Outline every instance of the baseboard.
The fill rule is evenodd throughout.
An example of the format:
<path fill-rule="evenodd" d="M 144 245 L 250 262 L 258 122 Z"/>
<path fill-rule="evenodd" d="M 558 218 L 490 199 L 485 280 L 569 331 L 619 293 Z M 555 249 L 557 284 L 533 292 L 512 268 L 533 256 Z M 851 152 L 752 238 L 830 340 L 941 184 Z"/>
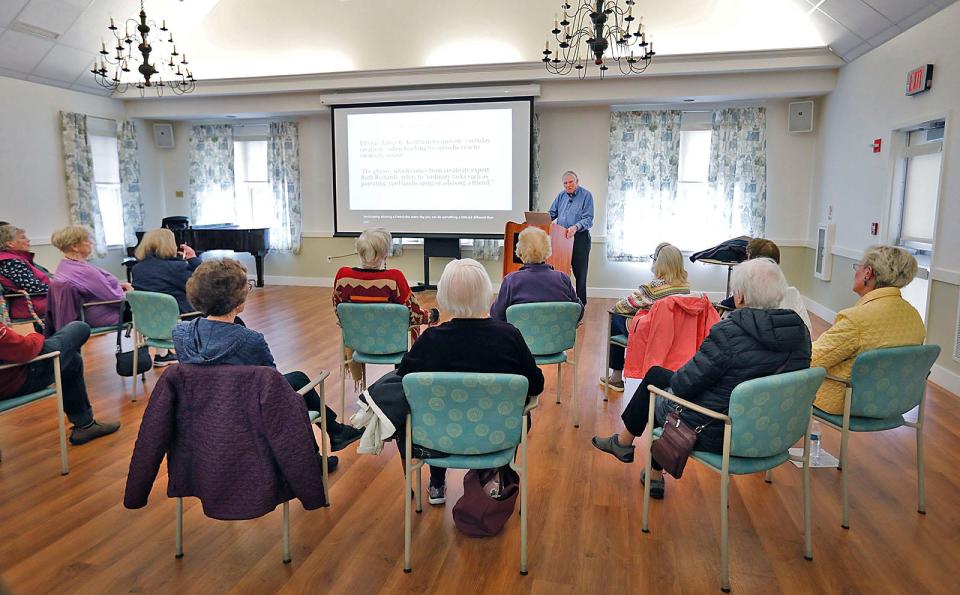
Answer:
<path fill-rule="evenodd" d="M 808 311 L 814 314 L 830 324 L 832 324 L 836 318 L 837 312 L 836 312 L 806 296 L 802 296 L 806 307 Z"/>
<path fill-rule="evenodd" d="M 960 397 L 960 374 L 955 373 L 936 363 L 931 370 L 929 381 L 937 385 L 953 395 Z"/>

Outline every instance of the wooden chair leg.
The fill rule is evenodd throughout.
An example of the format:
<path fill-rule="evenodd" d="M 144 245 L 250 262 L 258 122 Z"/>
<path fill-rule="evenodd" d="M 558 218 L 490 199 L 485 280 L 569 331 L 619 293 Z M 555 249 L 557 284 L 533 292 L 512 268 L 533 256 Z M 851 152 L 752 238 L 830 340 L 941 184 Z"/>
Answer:
<path fill-rule="evenodd" d="M 412 570 L 411 563 L 412 531 L 412 524 L 411 501 L 410 495 L 411 491 L 411 476 L 413 472 L 411 468 L 411 452 L 412 444 L 410 423 L 411 425 L 411 418 L 409 412 L 406 418 L 405 445 L 405 487 L 403 495 L 404 507 L 404 572 L 409 574 Z"/>
<path fill-rule="evenodd" d="M 415 490 L 416 500 L 416 513 L 422 513 L 422 495 L 423 491 L 422 484 L 422 466 L 417 468 L 416 474 L 417 473 Z"/>
<path fill-rule="evenodd" d="M 561 403 L 560 397 L 562 380 L 562 363 L 557 364 L 557 375 L 556 398 L 556 405 Z"/>
<path fill-rule="evenodd" d="M 290 546 L 289 507 L 289 501 L 284 501 L 282 507 L 283 526 L 282 529 L 283 555 L 283 563 L 288 565 L 291 561 Z"/>
<path fill-rule="evenodd" d="M 134 328 L 133 341 L 133 367 L 132 371 L 133 373 L 132 382 L 133 386 L 132 401 L 137 402 L 138 368 L 138 339 L 139 335 Z M 144 381 L 141 377 L 141 382 L 145 382 Z"/>
<path fill-rule="evenodd" d="M 729 473 L 721 473 L 720 505 L 721 523 L 721 590 L 726 593 L 730 593 L 729 574 L 729 537 L 728 518 L 729 514 L 728 505 Z"/>
<path fill-rule="evenodd" d="M 579 341 L 576 341 L 574 347 L 573 375 L 572 402 L 574 410 L 574 427 L 579 429 L 580 423 L 580 413 L 578 393 L 578 373 L 579 351 Z"/>
<path fill-rule="evenodd" d="M 812 523 L 810 499 L 810 481 L 809 458 L 809 446 L 807 446 L 803 464 L 802 478 L 803 486 L 803 503 L 804 525 L 805 547 L 805 560 L 813 560 L 812 543 Z"/>
<path fill-rule="evenodd" d="M 183 527 L 183 499 L 179 497 L 176 500 L 176 522 L 175 545 L 176 548 L 175 557 L 179 559 L 183 557 L 183 543 L 182 539 Z"/>
<path fill-rule="evenodd" d="M 527 554 L 528 515 L 527 506 L 528 506 L 527 497 L 527 420 L 522 418 L 521 454 L 520 495 L 521 533 L 520 574 L 524 576 L 528 575 Z"/>
<path fill-rule="evenodd" d="M 917 462 L 918 484 L 918 512 L 921 514 L 926 514 L 925 501 L 925 480 L 924 457 L 924 445 L 922 429 L 922 414 L 921 412 L 918 422 L 916 429 L 917 435 Z M 923 407 L 921 402 L 921 411 Z"/>
<path fill-rule="evenodd" d="M 842 527 L 849 530 L 848 484 L 849 472 L 847 459 L 848 455 L 848 445 L 849 431 L 841 431 L 840 466 L 843 470 L 841 477 L 842 503 Z"/>
<path fill-rule="evenodd" d="M 643 533 L 649 533 L 649 526 L 648 524 L 649 514 L 650 489 L 652 469 L 652 445 L 654 438 L 652 428 L 652 424 L 647 424 L 650 426 L 646 432 L 648 436 L 645 452 L 644 490 L 642 512 L 642 524 L 641 529 Z M 655 401 L 652 397 L 649 401 L 648 419 L 654 419 Z"/>
<path fill-rule="evenodd" d="M 766 471 L 764 477 L 764 481 L 769 484 L 773 482 L 772 475 L 772 469 Z"/>
<path fill-rule="evenodd" d="M 60 450 L 61 468 L 61 475 L 65 475 L 69 473 L 69 464 L 68 459 L 66 434 L 64 418 L 65 414 L 63 402 L 62 384 L 60 362 L 59 356 L 54 357 L 54 365 L 55 383 L 57 404 L 58 426 Z"/>

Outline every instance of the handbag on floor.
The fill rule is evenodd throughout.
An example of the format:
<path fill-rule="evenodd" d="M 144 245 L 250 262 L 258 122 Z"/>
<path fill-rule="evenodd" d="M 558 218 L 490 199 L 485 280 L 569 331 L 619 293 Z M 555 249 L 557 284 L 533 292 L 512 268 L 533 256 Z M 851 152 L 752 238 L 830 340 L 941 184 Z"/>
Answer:
<path fill-rule="evenodd" d="M 132 377 L 144 373 L 152 368 L 153 363 L 147 346 L 140 347 L 137 351 L 137 370 L 133 371 L 133 350 L 123 352 L 121 344 L 121 337 L 124 327 L 124 312 L 127 305 L 124 299 L 120 304 L 120 318 L 118 324 L 116 343 L 116 370 L 117 374 L 123 377 Z M 136 343 L 136 337 L 134 337 L 134 346 Z"/>
<path fill-rule="evenodd" d="M 497 535 L 512 515 L 519 493 L 519 474 L 508 465 L 496 469 L 470 470 L 464 475 L 464 493 L 454 506 L 452 512 L 455 525 L 462 532 L 471 537 L 491 537 Z"/>

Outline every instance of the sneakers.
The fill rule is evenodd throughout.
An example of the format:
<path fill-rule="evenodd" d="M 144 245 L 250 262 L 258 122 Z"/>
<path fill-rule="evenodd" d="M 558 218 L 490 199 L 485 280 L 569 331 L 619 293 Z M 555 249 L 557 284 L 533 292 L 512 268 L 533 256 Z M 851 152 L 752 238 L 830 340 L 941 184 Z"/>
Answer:
<path fill-rule="evenodd" d="M 617 433 L 609 437 L 603 438 L 595 435 L 592 439 L 593 446 L 599 450 L 606 452 L 612 455 L 622 462 L 631 464 L 634 460 L 634 453 L 635 449 L 634 445 L 620 445 L 617 439 Z"/>
<path fill-rule="evenodd" d="M 178 358 L 174 352 L 168 351 L 166 355 L 160 356 L 155 356 L 153 359 L 153 367 L 164 367 L 170 364 L 180 363 L 179 362 Z"/>
<path fill-rule="evenodd" d="M 332 473 L 337 469 L 339 462 L 339 458 L 334 455 L 327 455 L 328 473 Z M 317 457 L 322 467 L 322 454 L 318 452 Z"/>
<path fill-rule="evenodd" d="M 650 491 L 650 498 L 661 500 L 664 498 L 665 490 L 665 480 L 662 476 L 660 480 L 651 480 Z M 641 471 L 640 480 L 641 484 L 645 484 L 645 471 Z"/>
<path fill-rule="evenodd" d="M 428 485 L 428 502 L 432 505 L 440 505 L 444 504 L 446 500 L 445 495 L 446 488 L 445 483 L 438 486 Z"/>
<path fill-rule="evenodd" d="M 616 392 L 624 392 L 624 384 L 623 380 L 617 381 L 609 380 L 609 376 L 602 376 L 599 381 L 601 385 L 608 384 L 610 389 Z"/>
<path fill-rule="evenodd" d="M 341 425 L 341 430 L 337 433 L 333 433 L 329 434 L 330 447 L 332 452 L 340 451 L 361 438 L 364 430 L 355 428 L 349 425 Z"/>
<path fill-rule="evenodd" d="M 73 425 L 69 439 L 70 443 L 74 445 L 81 445 L 100 437 L 115 433 L 119 428 L 121 423 L 115 422 L 99 422 L 95 420 L 86 427 L 80 428 Z"/>

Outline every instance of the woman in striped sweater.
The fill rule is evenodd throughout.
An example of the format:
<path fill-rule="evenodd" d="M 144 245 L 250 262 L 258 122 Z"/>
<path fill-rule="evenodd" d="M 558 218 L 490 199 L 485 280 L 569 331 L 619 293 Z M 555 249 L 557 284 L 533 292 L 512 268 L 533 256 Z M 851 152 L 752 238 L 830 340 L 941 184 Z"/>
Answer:
<path fill-rule="evenodd" d="M 655 277 L 651 282 L 641 285 L 630 295 L 618 301 L 613 310 L 617 315 L 613 316 L 611 321 L 610 336 L 627 334 L 626 319 L 650 308 L 657 300 L 674 295 L 688 295 L 690 291 L 681 251 L 671 244 L 665 242 L 659 244 L 651 256 L 651 269 Z M 609 345 L 610 376 L 600 378 L 600 384 L 609 383 L 610 388 L 618 392 L 623 392 L 624 388 L 622 373 L 624 365 L 624 348 L 617 345 Z"/>

